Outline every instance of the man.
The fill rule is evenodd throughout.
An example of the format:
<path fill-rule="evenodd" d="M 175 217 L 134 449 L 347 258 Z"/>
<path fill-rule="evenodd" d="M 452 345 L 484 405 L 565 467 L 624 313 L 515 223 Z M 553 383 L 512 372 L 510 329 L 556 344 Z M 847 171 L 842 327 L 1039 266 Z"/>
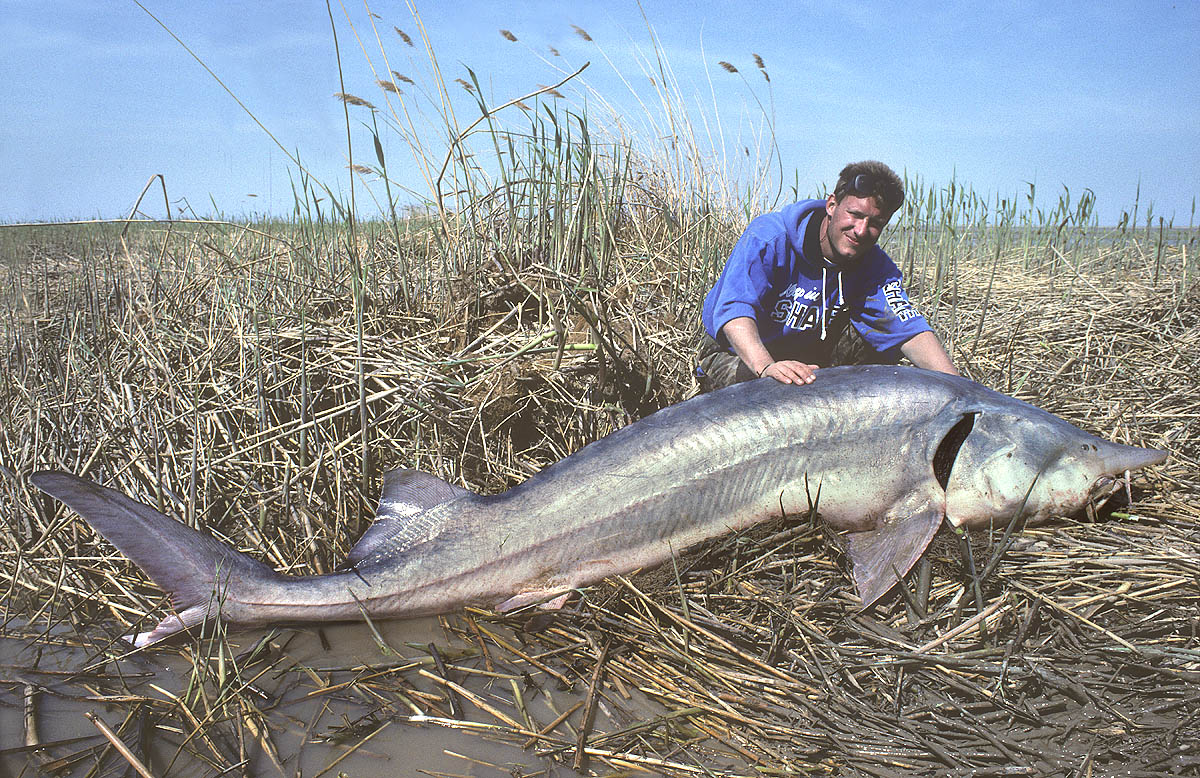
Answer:
<path fill-rule="evenodd" d="M 937 336 L 907 298 L 897 266 L 876 243 L 892 215 L 904 202 L 903 183 L 889 167 L 877 161 L 848 164 L 841 172 L 836 187 L 826 200 L 806 200 L 753 220 L 733 250 L 719 279 L 706 297 L 701 318 L 706 332 L 700 348 L 698 374 L 703 392 L 765 375 L 785 383 L 811 383 L 820 367 L 842 364 L 897 363 L 902 355 L 918 366 L 957 375 L 958 371 Z"/>

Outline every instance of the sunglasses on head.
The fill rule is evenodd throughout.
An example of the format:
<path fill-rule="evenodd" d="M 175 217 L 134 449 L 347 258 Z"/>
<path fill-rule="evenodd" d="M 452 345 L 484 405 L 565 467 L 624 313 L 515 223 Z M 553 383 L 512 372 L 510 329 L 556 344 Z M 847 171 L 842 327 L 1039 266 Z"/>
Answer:
<path fill-rule="evenodd" d="M 877 194 L 878 182 L 873 176 L 864 173 L 856 175 L 854 179 L 850 182 L 850 189 L 859 194 L 865 196 L 873 196 Z"/>

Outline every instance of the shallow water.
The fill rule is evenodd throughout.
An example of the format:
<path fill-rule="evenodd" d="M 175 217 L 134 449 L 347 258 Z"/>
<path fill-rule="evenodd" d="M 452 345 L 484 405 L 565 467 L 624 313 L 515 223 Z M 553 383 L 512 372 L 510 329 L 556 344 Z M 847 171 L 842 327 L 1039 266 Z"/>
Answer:
<path fill-rule="evenodd" d="M 0 775 L 85 775 L 101 763 L 100 775 L 124 774 L 129 765 L 85 714 L 92 713 L 144 760 L 152 776 L 201 776 L 244 773 L 252 775 L 461 776 L 489 777 L 578 775 L 571 765 L 588 694 L 584 668 L 570 688 L 533 665 L 495 654 L 494 645 L 467 639 L 469 619 L 427 619 L 377 623 L 378 637 L 366 624 L 334 624 L 315 629 L 286 629 L 241 633 L 228 637 L 228 652 L 196 640 L 126 654 L 124 644 L 85 645 L 74 636 L 41 636 L 24 627 L 0 636 Z M 659 717 L 665 709 L 622 685 L 601 684 L 589 730 L 593 736 Z M 33 708 L 39 749 L 24 749 L 26 700 L 35 689 Z M 541 730 L 574 706 L 578 708 L 534 747 L 520 747 L 529 738 L 516 730 Z M 521 635 L 491 622 L 484 627 L 515 647 Z M 560 759 L 539 755 L 558 746 Z M 190 658 L 203 655 L 197 671 Z"/>

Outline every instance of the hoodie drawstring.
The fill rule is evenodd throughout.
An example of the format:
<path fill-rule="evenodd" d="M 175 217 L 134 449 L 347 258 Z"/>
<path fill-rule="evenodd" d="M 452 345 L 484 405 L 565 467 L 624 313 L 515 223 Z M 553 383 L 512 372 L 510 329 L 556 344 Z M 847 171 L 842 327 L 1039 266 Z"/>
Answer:
<path fill-rule="evenodd" d="M 821 312 L 821 325 L 820 340 L 825 341 L 827 333 L 827 324 L 829 308 L 827 297 L 827 269 L 822 267 Z M 844 307 L 844 296 L 842 282 L 842 273 L 839 269 L 836 275 L 836 279 L 838 295 L 837 307 L 840 308 Z"/>
<path fill-rule="evenodd" d="M 826 339 L 827 299 L 826 292 L 827 272 L 826 268 L 822 267 L 822 285 L 820 302 L 821 304 L 821 325 L 820 340 L 824 341 Z"/>

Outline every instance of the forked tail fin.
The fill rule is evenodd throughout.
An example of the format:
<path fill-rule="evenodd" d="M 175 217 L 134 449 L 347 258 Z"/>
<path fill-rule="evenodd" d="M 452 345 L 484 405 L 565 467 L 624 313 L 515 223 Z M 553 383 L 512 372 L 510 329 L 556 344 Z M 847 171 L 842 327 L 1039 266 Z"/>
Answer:
<path fill-rule="evenodd" d="M 129 637 L 136 647 L 147 645 L 202 622 L 216 606 L 225 590 L 247 581 L 262 581 L 278 577 L 271 568 L 219 541 L 203 534 L 121 493 L 68 473 L 49 471 L 32 474 L 30 481 L 34 486 L 69 506 L 138 566 L 161 588 L 169 594 L 177 615 L 167 617 L 150 632 Z"/>

